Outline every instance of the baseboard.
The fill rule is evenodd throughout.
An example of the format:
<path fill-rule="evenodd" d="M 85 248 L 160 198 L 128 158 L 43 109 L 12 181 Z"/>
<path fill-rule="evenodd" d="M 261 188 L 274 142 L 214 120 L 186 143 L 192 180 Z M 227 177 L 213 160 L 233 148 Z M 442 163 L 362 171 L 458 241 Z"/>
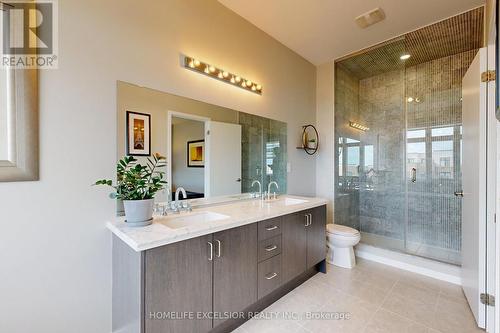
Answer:
<path fill-rule="evenodd" d="M 404 270 L 430 277 L 458 285 L 461 285 L 461 267 L 436 261 L 411 255 L 383 249 L 361 243 L 356 246 L 355 253 L 357 257 L 376 262 Z"/>

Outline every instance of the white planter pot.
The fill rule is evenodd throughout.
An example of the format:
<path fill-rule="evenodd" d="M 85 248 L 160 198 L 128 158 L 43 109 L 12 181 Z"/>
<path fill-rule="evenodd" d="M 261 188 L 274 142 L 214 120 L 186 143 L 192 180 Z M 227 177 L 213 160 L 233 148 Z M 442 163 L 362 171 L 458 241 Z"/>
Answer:
<path fill-rule="evenodd" d="M 124 216 L 125 214 L 123 201 L 119 199 L 117 199 L 116 202 L 116 208 L 117 216 Z"/>
<path fill-rule="evenodd" d="M 154 204 L 154 199 L 148 199 L 146 200 L 123 200 L 125 212 L 126 223 L 132 226 L 143 226 L 148 225 L 152 223 L 153 208 Z"/>

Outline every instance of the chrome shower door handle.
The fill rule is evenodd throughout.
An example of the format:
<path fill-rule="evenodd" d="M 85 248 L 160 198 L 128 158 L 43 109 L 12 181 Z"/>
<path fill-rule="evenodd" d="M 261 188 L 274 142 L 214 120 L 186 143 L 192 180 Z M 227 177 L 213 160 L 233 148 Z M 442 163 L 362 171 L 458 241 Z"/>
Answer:
<path fill-rule="evenodd" d="M 454 194 L 456 197 L 463 197 L 464 195 L 464 194 L 463 190 L 459 190 L 461 191 L 455 191 Z"/>
<path fill-rule="evenodd" d="M 416 168 L 412 168 L 411 171 L 411 181 L 412 183 L 416 183 L 417 179 L 417 170 Z"/>

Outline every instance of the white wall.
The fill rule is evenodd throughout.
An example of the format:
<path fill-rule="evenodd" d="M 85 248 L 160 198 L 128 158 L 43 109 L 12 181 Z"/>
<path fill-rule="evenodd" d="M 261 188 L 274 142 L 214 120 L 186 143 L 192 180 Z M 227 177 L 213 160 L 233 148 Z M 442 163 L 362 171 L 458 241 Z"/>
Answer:
<path fill-rule="evenodd" d="M 204 123 L 200 121 L 188 120 L 182 120 L 182 121 L 172 126 L 172 182 L 173 190 L 180 186 L 189 191 L 204 193 L 204 176 L 205 168 L 189 167 L 187 165 L 187 142 L 190 141 L 204 140 Z"/>
<path fill-rule="evenodd" d="M 95 179 L 114 176 L 116 153 L 116 80 L 121 80 L 288 122 L 288 159 L 293 167 L 288 179 L 289 193 L 313 195 L 315 191 L 315 159 L 294 148 L 300 140 L 300 125 L 315 122 L 315 67 L 213 0 L 160 0 L 141 2 L 129 0 L 59 0 L 59 70 L 41 71 L 40 94 L 40 131 L 41 181 L 33 182 L 0 184 L 1 221 L 0 244 L 0 332 L 100 333 L 111 332 L 111 238 L 104 222 L 113 216 L 114 203 L 107 199 L 107 190 L 89 186 Z M 263 84 L 263 95 L 259 96 L 181 68 L 179 57 L 181 52 L 221 66 Z"/>
<path fill-rule="evenodd" d="M 333 219 L 334 199 L 334 158 L 335 154 L 334 129 L 334 62 L 332 61 L 317 67 L 316 94 L 316 116 L 317 128 L 320 134 L 320 148 L 316 157 L 316 195 L 328 199 L 329 203 L 327 209 L 328 222 L 332 223 Z"/>

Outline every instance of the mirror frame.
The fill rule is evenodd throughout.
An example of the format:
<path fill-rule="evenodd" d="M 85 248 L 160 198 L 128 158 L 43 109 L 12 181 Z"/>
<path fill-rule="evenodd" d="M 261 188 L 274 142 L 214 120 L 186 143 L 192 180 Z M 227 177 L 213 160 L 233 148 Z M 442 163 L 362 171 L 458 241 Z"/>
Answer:
<path fill-rule="evenodd" d="M 0 160 L 0 182 L 29 181 L 39 180 L 39 146 L 38 73 L 38 69 L 7 69 L 7 93 L 8 99 L 7 103 L 8 135 L 7 146 L 8 144 L 8 160 Z"/>

